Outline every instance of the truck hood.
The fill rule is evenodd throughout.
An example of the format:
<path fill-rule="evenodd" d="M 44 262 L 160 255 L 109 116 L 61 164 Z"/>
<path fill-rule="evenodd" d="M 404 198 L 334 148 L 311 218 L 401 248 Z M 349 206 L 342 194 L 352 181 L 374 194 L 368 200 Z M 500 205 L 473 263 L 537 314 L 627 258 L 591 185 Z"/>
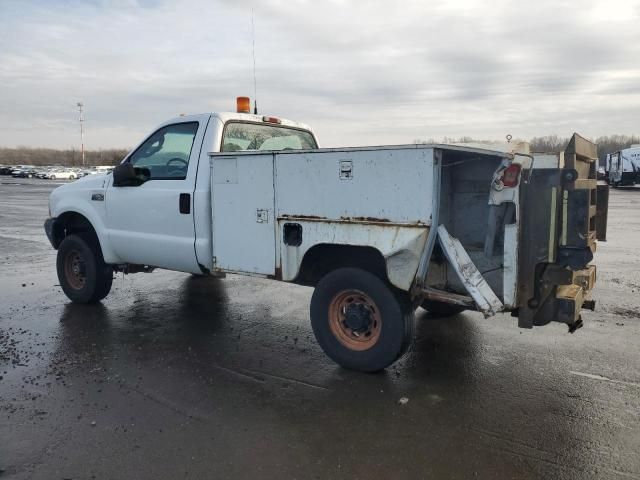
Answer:
<path fill-rule="evenodd" d="M 104 191 L 108 185 L 111 173 L 106 174 L 96 174 L 82 178 L 70 183 L 62 185 L 53 190 L 49 198 L 49 211 L 51 216 L 57 216 L 59 213 L 56 208 L 60 201 L 64 197 L 75 197 L 79 200 L 90 198 L 91 194 Z M 87 191 L 87 195 L 83 194 Z"/>
<path fill-rule="evenodd" d="M 110 174 L 92 174 L 94 175 L 89 175 L 76 180 L 70 183 L 62 185 L 55 190 L 62 190 L 66 191 L 78 189 L 94 189 L 103 188 L 107 186 L 106 180 Z"/>

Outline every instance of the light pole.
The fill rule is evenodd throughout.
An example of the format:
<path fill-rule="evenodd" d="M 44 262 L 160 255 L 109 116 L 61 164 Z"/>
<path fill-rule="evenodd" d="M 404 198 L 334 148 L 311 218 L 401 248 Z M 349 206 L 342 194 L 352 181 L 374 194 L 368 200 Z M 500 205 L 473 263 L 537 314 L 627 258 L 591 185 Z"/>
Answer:
<path fill-rule="evenodd" d="M 81 147 L 82 165 L 85 166 L 85 161 L 84 142 L 84 138 L 83 125 L 84 121 L 83 112 L 83 103 L 78 101 L 77 105 L 79 109 L 79 121 L 80 125 L 81 143 Z"/>

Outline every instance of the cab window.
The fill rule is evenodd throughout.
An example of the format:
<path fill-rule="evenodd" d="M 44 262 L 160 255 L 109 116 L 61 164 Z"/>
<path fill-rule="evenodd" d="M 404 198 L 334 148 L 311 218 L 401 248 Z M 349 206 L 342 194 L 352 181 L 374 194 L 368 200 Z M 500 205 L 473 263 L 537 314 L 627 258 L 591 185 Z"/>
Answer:
<path fill-rule="evenodd" d="M 224 130 L 221 151 L 228 152 L 251 150 L 287 150 L 316 149 L 317 147 L 315 140 L 310 132 L 286 127 L 252 123 L 228 122 Z"/>
<path fill-rule="evenodd" d="M 180 180 L 186 178 L 189 160 L 198 127 L 198 122 L 189 122 L 170 125 L 164 127 L 155 132 L 131 155 L 129 161 L 134 167 L 148 170 L 148 179 Z"/>

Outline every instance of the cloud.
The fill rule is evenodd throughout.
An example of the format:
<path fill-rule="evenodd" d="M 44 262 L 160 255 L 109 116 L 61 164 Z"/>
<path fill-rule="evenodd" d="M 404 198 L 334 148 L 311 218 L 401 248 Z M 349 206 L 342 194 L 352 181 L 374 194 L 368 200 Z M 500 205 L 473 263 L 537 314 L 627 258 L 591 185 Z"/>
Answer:
<path fill-rule="evenodd" d="M 405 1 L 397 5 L 381 0 L 306 1 L 302 0 L 206 0 L 34 1 L 5 1 L 0 3 L 0 145 L 27 145 L 67 147 L 78 142 L 76 101 L 85 102 L 88 147 L 132 146 L 158 123 L 181 112 L 223 111 L 233 109 L 235 96 L 253 93 L 251 14 L 254 10 L 259 107 L 263 111 L 313 124 L 325 146 L 411 142 L 415 139 L 466 135 L 485 138 L 502 138 L 507 133 L 523 138 L 554 133 L 566 135 L 576 129 L 589 136 L 612 132 L 638 133 L 637 110 L 640 105 L 640 72 L 631 61 L 640 54 L 639 2 L 620 0 L 590 0 L 577 9 L 574 2 L 542 0 L 525 4 L 506 1 Z"/>

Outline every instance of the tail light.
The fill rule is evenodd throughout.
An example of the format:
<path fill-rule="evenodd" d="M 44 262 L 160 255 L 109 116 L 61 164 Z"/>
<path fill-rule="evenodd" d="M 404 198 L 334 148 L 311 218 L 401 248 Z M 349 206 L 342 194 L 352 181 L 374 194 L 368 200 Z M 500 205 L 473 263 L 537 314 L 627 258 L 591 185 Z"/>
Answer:
<path fill-rule="evenodd" d="M 503 175 L 502 182 L 505 187 L 514 187 L 518 185 L 521 168 L 520 164 L 513 164 L 513 162 L 510 166 L 505 169 Z"/>

